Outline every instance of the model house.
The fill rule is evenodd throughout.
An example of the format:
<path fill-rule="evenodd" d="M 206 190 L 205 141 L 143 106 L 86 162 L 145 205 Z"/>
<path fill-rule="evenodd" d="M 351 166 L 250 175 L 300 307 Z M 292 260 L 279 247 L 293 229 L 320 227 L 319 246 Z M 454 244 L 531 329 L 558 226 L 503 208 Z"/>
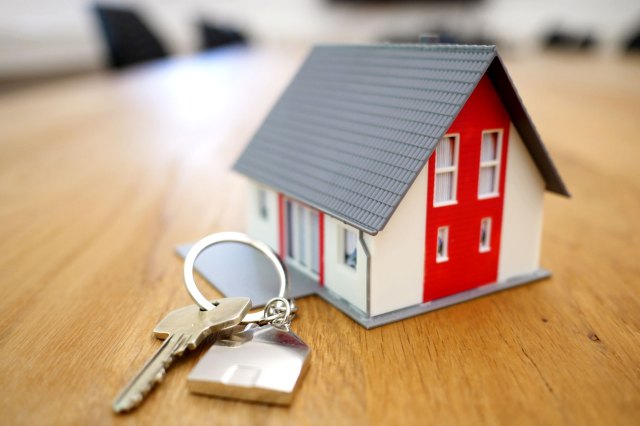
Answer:
<path fill-rule="evenodd" d="M 444 45 L 423 44 L 405 45 L 388 44 L 365 46 L 323 46 L 315 47 L 236 163 L 234 168 L 251 179 L 248 233 L 270 244 L 285 258 L 294 279 L 316 282 L 318 293 L 368 328 L 548 276 L 539 264 L 544 190 L 567 196 L 567 190 L 522 103 L 494 46 Z"/>

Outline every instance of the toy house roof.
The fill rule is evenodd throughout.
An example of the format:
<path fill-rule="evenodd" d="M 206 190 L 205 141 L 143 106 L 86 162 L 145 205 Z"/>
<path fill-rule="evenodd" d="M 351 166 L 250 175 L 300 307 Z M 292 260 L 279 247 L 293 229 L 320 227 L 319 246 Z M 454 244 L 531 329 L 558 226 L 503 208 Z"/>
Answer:
<path fill-rule="evenodd" d="M 315 47 L 234 166 L 235 170 L 370 234 L 382 230 L 444 135 L 485 73 L 489 76 L 546 183 L 547 190 L 566 196 L 568 192 L 529 117 L 498 55 L 494 46 L 414 44 L 408 45 L 385 44 L 360 46 L 324 45 Z"/>

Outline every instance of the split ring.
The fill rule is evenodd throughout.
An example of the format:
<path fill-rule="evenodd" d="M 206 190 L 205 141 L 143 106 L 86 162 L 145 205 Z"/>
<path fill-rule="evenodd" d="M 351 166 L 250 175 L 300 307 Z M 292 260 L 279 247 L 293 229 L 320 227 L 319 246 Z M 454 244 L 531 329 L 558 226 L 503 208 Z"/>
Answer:
<path fill-rule="evenodd" d="M 251 247 L 259 251 L 268 258 L 275 268 L 280 281 L 280 286 L 278 298 L 284 298 L 289 294 L 290 288 L 290 284 L 288 279 L 285 265 L 279 256 L 266 244 L 260 241 L 255 240 L 242 233 L 234 232 L 222 232 L 207 236 L 198 241 L 189 251 L 185 259 L 183 276 L 185 285 L 191 297 L 202 310 L 211 310 L 215 307 L 199 290 L 195 282 L 193 270 L 196 259 L 205 249 L 216 244 L 230 242 L 240 243 Z"/>

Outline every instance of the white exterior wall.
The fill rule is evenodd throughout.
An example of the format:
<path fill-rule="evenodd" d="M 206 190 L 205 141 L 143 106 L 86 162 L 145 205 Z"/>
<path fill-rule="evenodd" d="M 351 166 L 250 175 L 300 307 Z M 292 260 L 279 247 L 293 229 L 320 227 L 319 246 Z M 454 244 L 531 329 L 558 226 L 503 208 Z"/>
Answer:
<path fill-rule="evenodd" d="M 515 128 L 511 124 L 507 164 L 501 242 L 498 270 L 498 281 L 501 282 L 515 276 L 531 273 L 539 268 L 539 260 L 543 215 L 543 200 L 545 185 L 544 181 Z"/>
<path fill-rule="evenodd" d="M 277 252 L 279 243 L 278 234 L 279 228 L 278 193 L 270 188 L 259 184 L 251 180 L 248 186 L 248 201 L 247 206 L 248 210 L 247 219 L 247 233 L 252 237 L 266 243 Z M 260 216 L 259 205 L 259 198 L 258 193 L 259 189 L 264 189 L 266 194 L 267 214 L 266 220 Z"/>
<path fill-rule="evenodd" d="M 372 238 L 372 242 L 369 246 L 372 255 L 371 272 L 370 307 L 372 316 L 381 314 L 414 305 L 422 303 L 423 298 L 425 249 L 425 244 L 427 196 L 427 166 L 422 171 L 414 182 L 388 223 L 382 231 Z"/>
<path fill-rule="evenodd" d="M 362 311 L 367 312 L 367 265 L 366 250 L 362 245 L 359 237 L 357 248 L 357 262 L 355 270 L 343 263 L 344 250 L 342 236 L 344 227 L 360 235 L 358 230 L 335 219 L 325 214 L 324 219 L 324 286 Z M 368 247 L 371 243 L 371 236 L 364 234 L 364 240 Z"/>
<path fill-rule="evenodd" d="M 384 229 L 374 237 L 363 233 L 366 249 L 358 238 L 358 262 L 355 270 L 345 265 L 343 261 L 342 229 L 347 228 L 359 235 L 358 230 L 343 223 L 328 215 L 324 214 L 324 279 L 326 288 L 364 312 L 374 316 L 422 303 L 423 298 L 427 193 L 427 167 L 424 167 Z M 500 252 L 498 267 L 498 281 L 503 282 L 512 277 L 531 273 L 539 269 L 539 260 L 543 213 L 544 181 L 515 128 L 511 125 L 507 164 Z M 250 180 L 248 210 L 248 234 L 268 244 L 277 251 L 279 242 L 278 193 L 269 187 Z M 268 214 L 266 220 L 260 216 L 258 192 L 259 188 L 265 189 Z M 367 252 L 371 255 L 369 284 L 367 280 Z"/>

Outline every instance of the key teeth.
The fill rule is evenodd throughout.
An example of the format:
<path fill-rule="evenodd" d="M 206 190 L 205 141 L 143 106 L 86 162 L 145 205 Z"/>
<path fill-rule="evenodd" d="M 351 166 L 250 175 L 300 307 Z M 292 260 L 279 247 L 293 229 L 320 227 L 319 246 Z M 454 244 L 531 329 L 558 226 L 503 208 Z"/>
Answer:
<path fill-rule="evenodd" d="M 130 394 L 124 403 L 119 405 L 113 404 L 114 411 L 118 413 L 122 413 L 130 411 L 140 405 L 145 398 L 156 385 L 162 382 L 165 376 L 166 376 L 167 368 L 175 359 L 176 355 L 180 355 L 185 352 L 183 350 L 180 352 L 174 352 L 173 356 L 167 358 L 163 363 L 164 367 L 157 372 L 150 381 L 146 383 L 144 387 L 139 388 L 138 392 L 134 394 Z"/>
<path fill-rule="evenodd" d="M 123 402 L 117 402 L 113 404 L 113 408 L 116 413 L 125 413 L 130 411 L 135 408 L 140 404 L 142 400 L 144 395 L 136 394 L 137 395 L 132 395 Z"/>
<path fill-rule="evenodd" d="M 143 395 L 139 394 L 132 398 L 131 404 L 131 408 L 138 406 L 141 402 L 143 398 Z"/>
<path fill-rule="evenodd" d="M 166 374 L 166 369 L 163 369 L 154 376 L 152 381 L 148 382 L 144 387 L 139 389 L 139 391 L 134 394 L 129 394 L 124 402 L 120 402 L 116 401 L 113 405 L 113 410 L 117 413 L 124 413 L 130 411 L 140 405 L 145 398 L 148 393 L 152 390 L 154 386 L 161 382 L 164 378 Z"/>

